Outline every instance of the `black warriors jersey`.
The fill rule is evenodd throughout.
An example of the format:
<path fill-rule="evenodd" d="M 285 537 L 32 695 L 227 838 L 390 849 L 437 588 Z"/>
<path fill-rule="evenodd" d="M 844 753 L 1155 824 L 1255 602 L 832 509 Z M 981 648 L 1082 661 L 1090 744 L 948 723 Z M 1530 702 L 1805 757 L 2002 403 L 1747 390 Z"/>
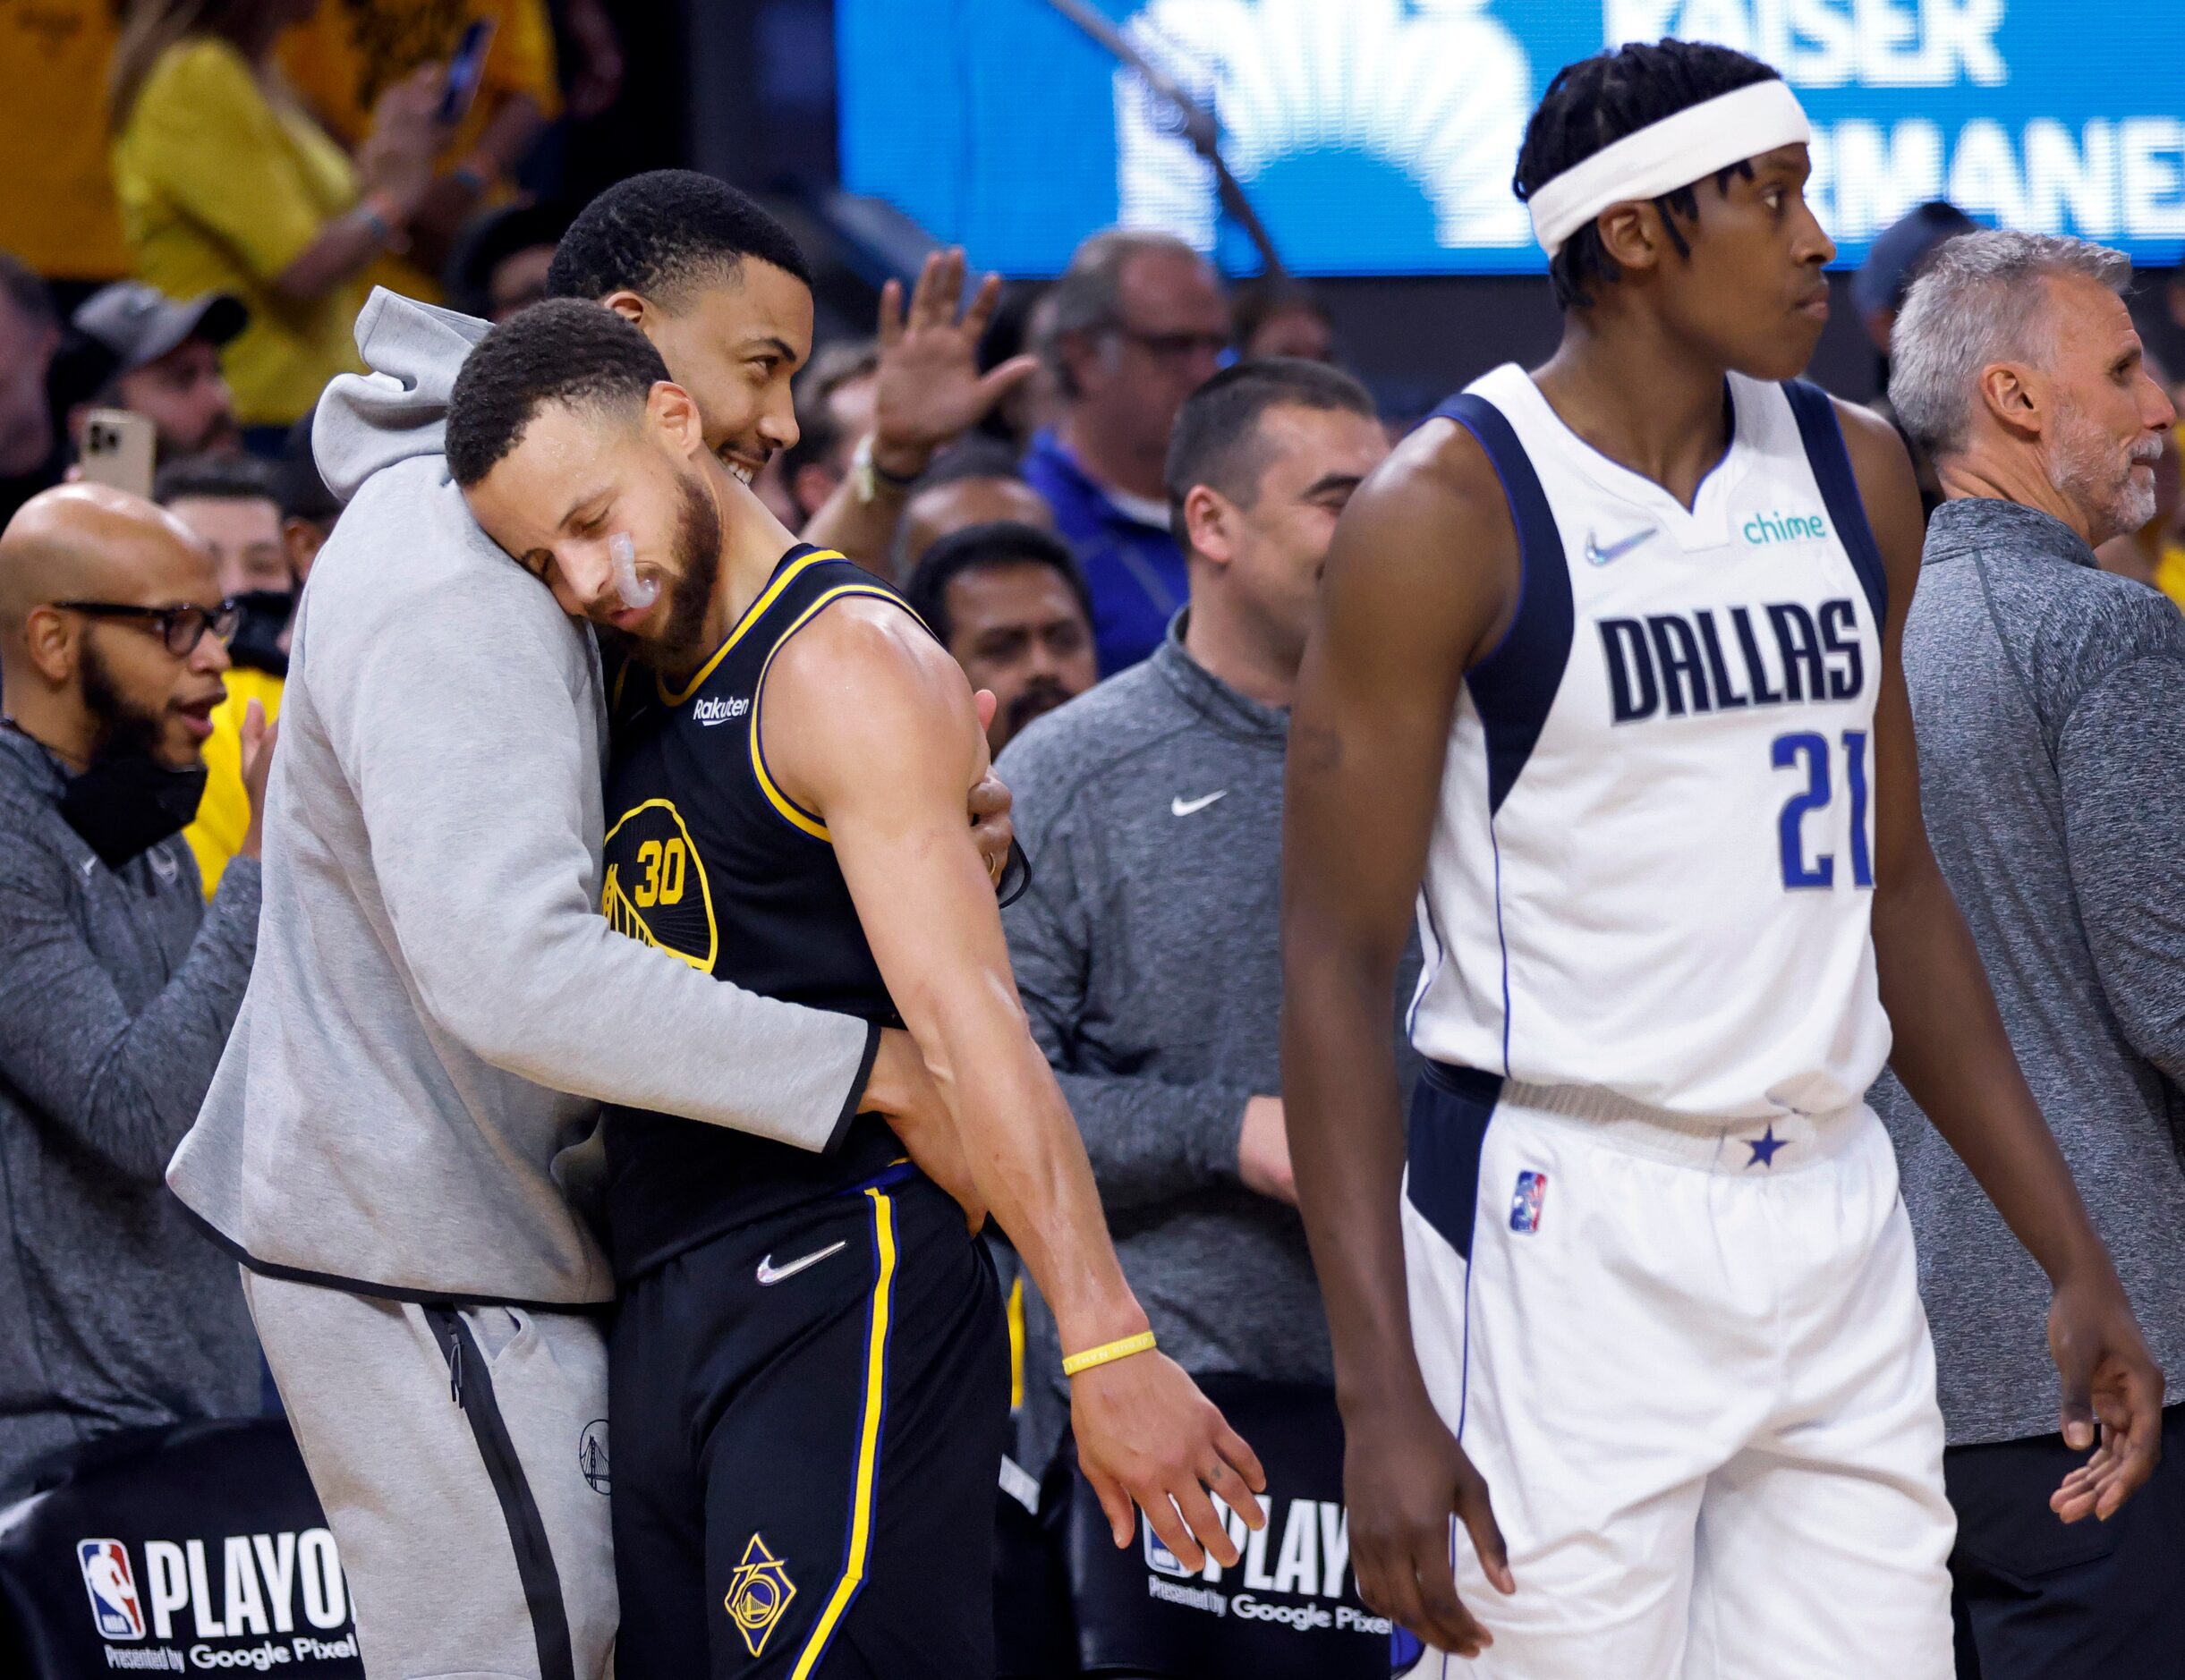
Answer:
<path fill-rule="evenodd" d="M 893 589 L 837 554 L 801 546 L 790 551 L 717 651 L 681 686 L 632 661 L 610 677 L 612 739 L 599 909 L 616 929 L 714 976 L 764 996 L 855 1016 L 881 1026 L 900 1026 L 821 819 L 786 797 L 768 772 L 759 727 L 762 681 L 778 649 L 834 600 L 858 595 L 902 603 Z M 824 1154 L 683 1118 L 614 1107 L 607 1115 L 609 1238 L 618 1274 L 628 1277 L 719 1233 L 884 1174 L 904 1154 L 890 1129 L 875 1115 L 854 1116 Z"/>

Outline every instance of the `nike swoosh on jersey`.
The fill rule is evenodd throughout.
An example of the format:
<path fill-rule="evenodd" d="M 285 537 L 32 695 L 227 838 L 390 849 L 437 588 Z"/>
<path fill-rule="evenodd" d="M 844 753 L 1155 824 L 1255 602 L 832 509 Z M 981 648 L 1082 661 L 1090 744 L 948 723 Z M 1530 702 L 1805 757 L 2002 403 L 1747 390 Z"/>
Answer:
<path fill-rule="evenodd" d="M 770 1286 L 810 1268 L 847 1247 L 846 1239 L 839 1241 L 778 1268 L 773 1266 L 770 1253 L 764 1257 L 756 1269 L 756 1280 L 762 1286 Z"/>
<path fill-rule="evenodd" d="M 1173 798 L 1171 803 L 1172 815 L 1178 818 L 1188 816 L 1204 809 L 1225 796 L 1228 790 L 1223 789 L 1196 799 L 1187 800 L 1179 795 Z"/>
<path fill-rule="evenodd" d="M 1585 547 L 1585 556 L 1588 563 L 1595 566 L 1605 566 L 1657 534 L 1655 528 L 1648 527 L 1633 533 L 1604 547 L 1599 545 L 1595 537 L 1589 532 Z"/>

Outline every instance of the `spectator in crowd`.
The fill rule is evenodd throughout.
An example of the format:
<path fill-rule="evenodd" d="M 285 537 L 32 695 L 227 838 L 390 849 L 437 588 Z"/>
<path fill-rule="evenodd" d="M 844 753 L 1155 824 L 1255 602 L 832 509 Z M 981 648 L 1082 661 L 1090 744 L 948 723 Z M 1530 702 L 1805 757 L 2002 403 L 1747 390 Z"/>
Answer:
<path fill-rule="evenodd" d="M 1189 590 L 1184 557 L 1169 529 L 1162 478 L 1172 421 L 1183 399 L 1215 372 L 1229 342 L 1229 318 L 1213 268 L 1188 245 L 1168 234 L 1114 228 L 1093 235 L 1080 246 L 1044 302 L 1041 351 L 1058 386 L 1062 418 L 1034 438 L 1025 462 L 1024 477 L 1053 507 L 1058 530 L 1076 553 L 1091 591 L 1101 670 L 1110 676 L 1152 654 Z"/>
<path fill-rule="evenodd" d="M 216 895 L 228 862 L 242 850 L 253 822 L 253 807 L 244 776 L 243 726 L 254 706 L 266 719 L 277 719 L 287 666 L 287 632 L 295 600 L 274 469 L 251 456 L 186 458 L 162 469 L 155 484 L 155 499 L 199 540 L 215 561 L 220 594 L 238 609 L 237 625 L 229 641 L 225 698 L 210 716 L 211 732 L 201 746 L 206 776 L 203 795 L 183 836 L 195 858 L 206 896 Z"/>
<path fill-rule="evenodd" d="M 238 421 L 247 428 L 285 428 L 310 405 L 331 374 L 357 366 L 351 329 L 366 292 L 364 271 L 404 239 L 431 183 L 434 157 L 444 136 L 436 119 L 440 72 L 431 66 L 396 82 L 380 96 L 355 164 L 296 102 L 277 74 L 272 55 L 278 33 L 299 15 L 295 0 L 133 0 L 114 60 L 110 113 L 114 184 L 137 277 L 179 299 L 218 291 L 242 299 L 251 319 L 224 356 Z M 268 454 L 278 450 L 277 433 L 257 439 Z"/>
<path fill-rule="evenodd" d="M 282 518 L 273 465 L 251 456 L 203 455 L 172 462 L 162 468 L 155 479 L 154 500 L 172 512 L 212 553 L 224 597 L 234 598 L 259 592 L 290 594 L 294 582 L 281 525 Z"/>
<path fill-rule="evenodd" d="M 852 472 L 855 448 L 872 429 L 880 356 L 878 343 L 867 340 L 831 344 L 817 352 L 796 385 L 795 403 L 799 439 L 776 458 L 797 517 L 787 523 L 798 530 L 816 516 Z"/>
<path fill-rule="evenodd" d="M 497 323 L 546 297 L 546 278 L 556 247 L 572 215 L 561 203 L 524 201 L 508 204 L 480 213 L 466 226 L 448 260 L 442 277 L 448 304 L 460 311 Z"/>
<path fill-rule="evenodd" d="M 1240 360 L 1283 357 L 1328 362 L 1335 361 L 1333 322 L 1327 307 L 1314 292 L 1287 276 L 1263 276 L 1238 285 L 1231 300 L 1233 342 Z"/>
<path fill-rule="evenodd" d="M 152 420 L 157 431 L 157 461 L 239 450 L 242 445 L 231 392 L 220 366 L 220 350 L 242 332 L 249 318 L 239 299 L 222 293 L 207 293 L 187 301 L 172 301 L 152 287 L 135 282 L 118 282 L 96 293 L 77 309 L 71 322 L 101 364 L 103 374 L 88 402 L 72 407 L 68 428 L 80 449 L 84 417 L 91 406 L 126 409 Z"/>
<path fill-rule="evenodd" d="M 909 577 L 924 554 L 941 538 L 973 525 L 1008 522 L 1054 530 L 1054 513 L 1044 498 L 1025 481 L 1008 446 L 987 437 L 973 435 L 943 452 L 922 477 L 905 505 L 895 543 L 892 574 L 900 580 Z"/>
<path fill-rule="evenodd" d="M 1932 453 L 1948 498 L 1932 517 L 1902 653 L 1919 746 L 1919 792 L 1936 858 L 1978 945 L 2014 1048 L 2127 1289 L 2152 1353 L 2172 1384 L 2185 1375 L 2185 1173 L 2178 1128 L 2185 1082 L 2185 618 L 2152 590 L 2096 569 L 2094 547 L 2147 524 L 2155 506 L 2153 465 L 2174 410 L 2147 370 L 2121 293 L 2130 276 L 2124 255 L 2073 239 L 1982 231 L 1944 243 L 1911 289 L 1892 334 L 1891 396 L 1902 425 Z M 2163 1460 L 2141 1490 L 2107 1523 L 2063 1526 L 2049 1498 L 2093 1442 L 2061 1439 L 2044 1333 L 2050 1286 L 1893 1074 L 1871 1098 L 1894 1135 L 1936 1351 L 1947 1486 L 1960 1521 L 1953 1573 L 1961 1671 L 1994 1680 L 2174 1674 L 2185 1629 L 2185 1406 L 2164 1410 Z"/>
<path fill-rule="evenodd" d="M 1279 1077 L 1279 866 L 1288 712 L 1326 552 L 1348 496 L 1389 450 L 1369 395 L 1348 376 L 1317 363 L 1271 361 L 1225 369 L 1182 404 L 1167 462 L 1168 504 L 1190 564 L 1189 600 L 1151 658 L 1028 728 L 1000 759 L 1034 872 L 1027 893 L 1005 916 L 1022 999 L 1082 1130 L 1124 1265 L 1163 1345 L 1189 1372 L 1328 1386 L 1332 1376 L 1324 1314 L 1295 1201 Z M 1039 1475 L 1058 1443 L 1067 1406 L 1051 1323 L 1036 1308 L 1031 1315 L 1022 1462 Z M 1322 1401 L 1328 1430 L 1337 1429 L 1331 1395 Z"/>
<path fill-rule="evenodd" d="M 911 575 L 904 592 L 912 607 L 962 666 L 973 689 L 993 692 L 998 704 L 986 730 L 990 749 L 997 755 L 1027 724 L 1091 689 L 1097 681 L 1086 589 L 1069 550 L 1051 531 L 1032 524 L 1006 522 L 972 526 L 943 538 L 930 547 Z"/>
<path fill-rule="evenodd" d="M 782 260 L 734 264 L 714 284 L 655 295 L 626 283 L 625 276 L 667 271 L 646 230 L 664 225 L 711 229 L 733 249 L 769 216 L 752 200 L 713 177 L 685 170 L 661 170 L 627 178 L 594 199 L 565 234 L 549 271 L 549 294 L 603 302 L 645 331 L 682 380 L 700 380 L 708 445 L 747 482 L 762 479 L 769 461 L 798 439 L 790 380 L 810 353 L 813 308 L 804 259 L 784 242 Z M 999 277 L 989 275 L 965 305 L 965 264 L 960 248 L 928 255 L 905 310 L 897 281 L 883 285 L 879 312 L 880 363 L 873 383 L 872 428 L 853 453 L 849 475 L 802 532 L 804 540 L 872 564 L 888 556 L 907 492 L 939 449 L 975 424 L 1035 369 L 1031 358 L 1018 358 L 981 371 L 977 349 L 999 295 Z M 794 510 L 777 509 L 786 523 L 795 524 Z"/>
<path fill-rule="evenodd" d="M 304 15 L 279 38 L 275 56 L 281 72 L 336 141 L 361 158 L 370 145 L 380 99 L 407 78 L 447 68 L 473 23 L 485 23 L 492 31 L 468 107 L 447 134 L 430 181 L 408 225 L 412 244 L 378 276 L 395 290 L 429 301 L 440 301 L 439 276 L 466 223 L 480 207 L 508 193 L 508 184 L 561 105 L 553 31 L 544 0 L 341 0 L 294 8 Z"/>
<path fill-rule="evenodd" d="M 282 532 L 291 570 L 299 589 L 307 579 L 319 550 L 333 533 L 343 505 L 328 488 L 317 465 L 312 446 L 312 429 L 317 406 L 291 427 L 276 474 L 276 488 L 282 512 Z"/>
<path fill-rule="evenodd" d="M 47 379 L 62 339 L 59 321 L 45 282 L 13 257 L 0 250 L 0 522 L 10 516 L 32 495 L 58 482 L 64 466 L 65 444 L 54 424 Z"/>
<path fill-rule="evenodd" d="M 41 1455 L 119 1427 L 255 1412 L 259 1357 L 232 1263 L 198 1233 L 161 1182 L 168 1157 L 193 1118 L 236 1014 L 251 964 L 260 894 L 256 819 L 272 742 L 259 721 L 245 745 L 253 823 L 217 900 L 205 904 L 188 850 L 174 838 L 196 802 L 208 715 L 221 698 L 225 620 L 210 558 L 173 517 L 108 487 L 73 484 L 47 491 L 18 511 L 0 539 L 0 669 L 10 711 L 0 734 L 0 1311 L 12 1329 L 0 1342 L 0 1484 L 16 1482 Z"/>
<path fill-rule="evenodd" d="M 106 151 L 106 75 L 118 32 L 119 6 L 112 0 L 39 0 L 38 4 L 0 6 L 0 64 L 8 68 L 7 98 L 0 102 L 0 157 L 7 161 L 0 182 L 0 249 L 13 252 L 38 273 L 73 289 L 78 296 L 128 272 L 129 260 L 116 215 Z"/>
<path fill-rule="evenodd" d="M 1969 216 L 1947 201 L 1934 200 L 1917 207 L 1879 234 L 1850 282 L 1851 299 L 1859 320 L 1876 353 L 1879 394 L 1869 405 L 1895 426 L 1910 450 L 1924 507 L 1930 514 L 1943 498 L 1934 464 L 1898 420 L 1889 398 L 1891 339 L 1895 318 L 1921 266 L 1942 242 L 1977 227 Z"/>

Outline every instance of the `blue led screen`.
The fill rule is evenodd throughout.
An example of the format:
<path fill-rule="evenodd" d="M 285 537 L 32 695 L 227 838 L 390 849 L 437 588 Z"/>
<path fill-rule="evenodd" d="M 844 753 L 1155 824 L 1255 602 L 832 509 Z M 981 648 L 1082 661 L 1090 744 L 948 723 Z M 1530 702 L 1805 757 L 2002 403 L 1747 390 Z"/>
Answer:
<path fill-rule="evenodd" d="M 1543 266 L 1509 182 L 1525 117 L 1558 67 L 1611 43 L 1671 35 L 1722 41 L 1766 58 L 1796 87 L 1815 125 L 1813 202 L 1850 263 L 1876 232 L 1920 200 L 1946 196 L 1986 222 L 2095 237 L 2157 265 L 2185 255 L 2185 4 L 2177 0 L 1095 0 L 1136 46 L 1217 110 L 1228 157 L 1290 267 L 1307 274 L 1523 272 Z M 939 237 L 965 243 L 976 262 L 1026 276 L 1055 273 L 1084 233 L 1115 222 L 1173 229 L 1237 269 L 1257 266 L 1240 233 L 1220 216 L 1213 181 L 1140 81 L 1041 0 L 837 0 L 845 186 L 887 199 Z"/>

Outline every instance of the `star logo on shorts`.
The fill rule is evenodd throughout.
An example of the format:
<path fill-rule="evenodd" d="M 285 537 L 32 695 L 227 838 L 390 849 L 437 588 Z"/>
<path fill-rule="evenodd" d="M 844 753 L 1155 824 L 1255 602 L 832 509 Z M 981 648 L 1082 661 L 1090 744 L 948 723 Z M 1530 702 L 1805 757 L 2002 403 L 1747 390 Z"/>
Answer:
<path fill-rule="evenodd" d="M 732 1574 L 723 1605 L 739 1630 L 752 1659 L 761 1656 L 774 1629 L 797 1591 L 780 1560 L 769 1550 L 761 1536 L 752 1534 L 742 1559 Z"/>
<path fill-rule="evenodd" d="M 1773 1137 L 1772 1121 L 1762 1139 L 1756 1140 L 1744 1140 L 1745 1145 L 1752 1153 L 1746 1167 L 1758 1164 L 1772 1168 L 1774 1154 L 1789 1145 L 1790 1140 L 1779 1140 Z"/>

